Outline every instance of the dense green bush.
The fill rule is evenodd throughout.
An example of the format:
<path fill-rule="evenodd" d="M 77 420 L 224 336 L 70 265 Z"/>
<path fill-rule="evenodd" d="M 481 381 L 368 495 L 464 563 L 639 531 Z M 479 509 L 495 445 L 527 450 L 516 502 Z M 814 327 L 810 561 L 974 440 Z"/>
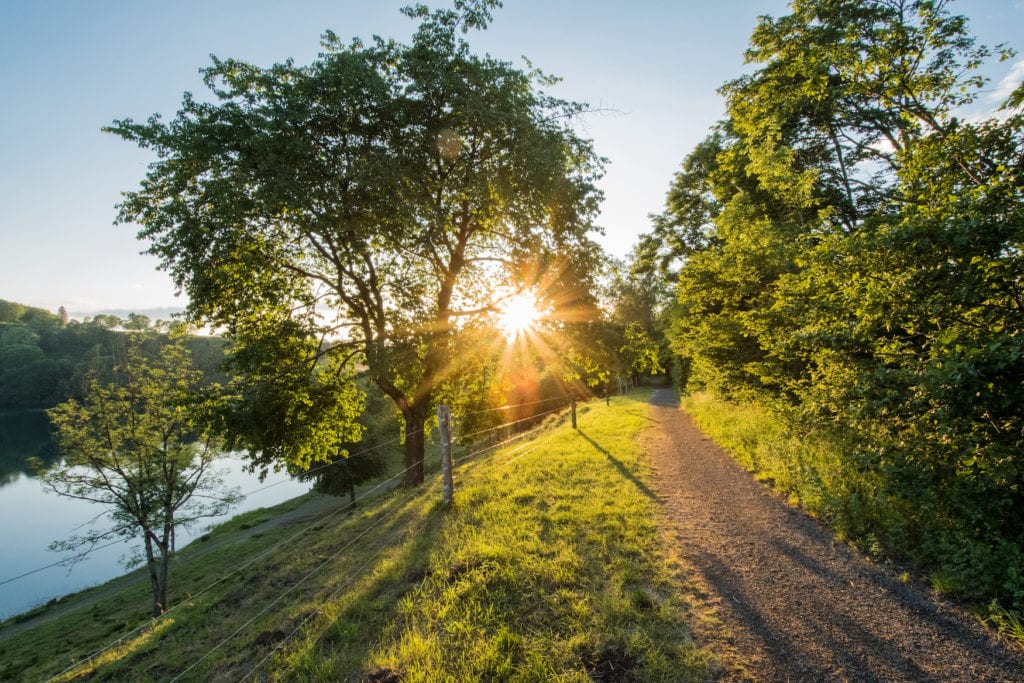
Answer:
<path fill-rule="evenodd" d="M 727 398 L 754 401 L 783 416 L 798 439 L 825 430 L 843 443 L 827 475 L 804 467 L 795 453 L 780 452 L 769 476 L 792 490 L 816 486 L 824 515 L 851 537 L 908 557 L 933 572 L 936 583 L 961 595 L 1023 609 L 1021 549 L 1024 545 L 1024 375 L 1024 179 L 1023 87 L 1010 97 L 1004 115 L 974 122 L 957 118 L 958 108 L 973 103 L 986 82 L 977 70 L 990 56 L 1011 57 L 1013 51 L 979 46 L 968 32 L 966 19 L 949 14 L 943 3 L 799 0 L 786 17 L 761 19 L 746 56 L 757 70 L 723 86 L 728 117 L 688 156 L 669 193 L 668 207 L 647 239 L 649 265 L 675 277 L 678 301 L 668 339 L 689 368 L 688 386 Z"/>

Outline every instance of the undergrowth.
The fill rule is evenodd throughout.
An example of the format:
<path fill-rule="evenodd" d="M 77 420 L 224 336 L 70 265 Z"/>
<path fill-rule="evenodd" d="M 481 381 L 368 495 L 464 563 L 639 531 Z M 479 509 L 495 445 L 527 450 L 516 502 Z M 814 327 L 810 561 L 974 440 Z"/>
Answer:
<path fill-rule="evenodd" d="M 799 428 L 757 403 L 730 403 L 705 392 L 683 397 L 682 407 L 692 415 L 700 428 L 731 453 L 740 464 L 802 508 L 829 523 L 840 537 L 874 558 L 911 562 L 934 590 L 973 602 L 981 619 L 997 629 L 1001 634 L 1023 646 L 1021 581 L 1005 581 L 1021 563 L 1021 549 L 983 543 L 951 529 L 949 524 L 889 493 L 881 476 L 854 457 L 855 447 L 840 434 L 823 429 Z"/>

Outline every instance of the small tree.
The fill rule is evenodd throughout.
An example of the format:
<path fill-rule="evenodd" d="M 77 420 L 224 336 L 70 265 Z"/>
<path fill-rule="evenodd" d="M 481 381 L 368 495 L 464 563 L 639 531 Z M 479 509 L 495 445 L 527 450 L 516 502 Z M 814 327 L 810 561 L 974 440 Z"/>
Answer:
<path fill-rule="evenodd" d="M 113 529 L 91 530 L 54 543 L 52 547 L 63 550 L 91 546 L 110 537 L 142 538 L 145 555 L 135 561 L 145 561 L 151 581 L 154 617 L 166 610 L 168 566 L 176 529 L 204 518 L 223 514 L 240 499 L 237 490 L 226 490 L 212 466 L 219 449 L 200 426 L 203 407 L 195 392 L 202 374 L 190 368 L 189 356 L 180 339 L 164 345 L 149 354 L 144 352 L 144 334 L 128 335 L 122 361 L 114 367 L 114 381 L 104 384 L 92 378 L 81 402 L 71 399 L 48 411 L 65 464 L 42 474 L 43 485 L 60 495 L 100 503 L 109 509 Z"/>

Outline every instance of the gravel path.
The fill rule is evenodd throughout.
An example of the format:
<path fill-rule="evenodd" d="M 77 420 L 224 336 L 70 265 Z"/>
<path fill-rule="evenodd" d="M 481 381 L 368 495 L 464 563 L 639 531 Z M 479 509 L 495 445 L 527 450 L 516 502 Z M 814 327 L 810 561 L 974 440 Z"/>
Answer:
<path fill-rule="evenodd" d="M 834 538 L 821 524 L 787 505 L 733 462 L 726 453 L 702 434 L 669 390 L 658 390 L 653 398 L 649 417 L 658 423 L 648 434 L 646 448 L 655 471 L 654 488 L 662 499 L 667 534 L 679 544 L 675 550 L 697 578 L 692 598 L 705 617 L 693 619 L 696 636 L 720 658 L 719 681 L 1024 681 L 1024 651 L 993 641 L 976 620 L 952 604 L 920 588 L 902 583 L 891 570 L 874 564 Z"/>

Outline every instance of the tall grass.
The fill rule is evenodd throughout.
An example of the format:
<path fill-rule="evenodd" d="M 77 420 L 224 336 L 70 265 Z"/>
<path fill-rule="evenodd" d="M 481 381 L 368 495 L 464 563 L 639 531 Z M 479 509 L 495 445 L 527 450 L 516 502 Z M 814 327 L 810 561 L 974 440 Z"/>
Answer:
<path fill-rule="evenodd" d="M 835 433 L 795 429 L 790 423 L 759 404 L 727 402 L 707 393 L 694 393 L 683 398 L 682 406 L 705 432 L 730 452 L 737 462 L 811 514 L 823 518 L 835 527 L 841 537 L 855 543 L 861 542 L 873 527 L 882 511 L 878 506 L 877 493 L 882 482 L 868 471 L 859 471 L 847 455 L 849 445 Z"/>

